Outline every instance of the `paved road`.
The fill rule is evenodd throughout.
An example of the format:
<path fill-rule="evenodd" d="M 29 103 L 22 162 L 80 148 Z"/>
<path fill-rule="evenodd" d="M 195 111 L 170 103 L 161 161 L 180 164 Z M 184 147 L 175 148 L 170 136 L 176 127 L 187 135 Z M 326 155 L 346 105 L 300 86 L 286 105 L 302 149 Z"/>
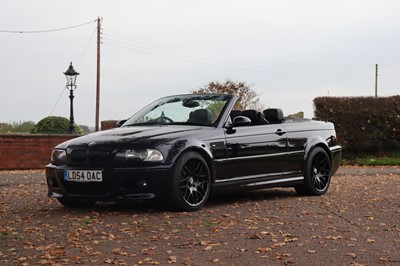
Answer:
<path fill-rule="evenodd" d="M 400 265 L 400 167 L 360 168 L 343 166 L 333 179 L 329 192 L 322 197 L 302 197 L 294 193 L 293 189 L 272 189 L 213 198 L 204 208 L 197 212 L 189 213 L 170 212 L 155 204 L 119 204 L 101 203 L 92 209 L 74 210 L 63 208 L 55 201 L 47 198 L 43 171 L 0 172 L 0 265 L 69 265 L 73 264 L 96 265 L 304 265 Z"/>
<path fill-rule="evenodd" d="M 0 171 L 0 186 L 4 186 L 22 184 L 36 184 L 44 182 L 44 172 L 39 170 L 33 170 L 31 171 Z M 335 176 L 352 175 L 364 175 L 368 176 L 385 175 L 400 175 L 400 167 L 396 166 L 376 167 L 363 167 L 345 166 L 341 166 Z"/>

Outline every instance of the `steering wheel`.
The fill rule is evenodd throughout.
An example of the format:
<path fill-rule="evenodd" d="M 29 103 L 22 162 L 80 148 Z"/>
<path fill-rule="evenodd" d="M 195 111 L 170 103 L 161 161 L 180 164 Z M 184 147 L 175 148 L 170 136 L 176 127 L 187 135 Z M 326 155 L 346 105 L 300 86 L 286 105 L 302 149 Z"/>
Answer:
<path fill-rule="evenodd" d="M 162 124 L 167 123 L 171 123 L 175 122 L 170 118 L 165 116 L 161 116 L 157 118 L 154 120 L 154 121 L 158 123 L 164 123 Z"/>

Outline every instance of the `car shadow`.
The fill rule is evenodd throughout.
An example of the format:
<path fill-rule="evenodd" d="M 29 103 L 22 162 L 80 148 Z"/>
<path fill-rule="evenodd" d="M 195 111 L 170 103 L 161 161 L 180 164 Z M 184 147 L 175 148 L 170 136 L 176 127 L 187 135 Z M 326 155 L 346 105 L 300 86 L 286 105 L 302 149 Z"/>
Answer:
<path fill-rule="evenodd" d="M 156 214 L 170 212 L 178 212 L 171 209 L 165 202 L 165 200 L 143 200 L 141 201 L 129 201 L 107 202 L 97 202 L 94 206 L 85 208 L 84 207 L 76 208 L 63 207 L 52 209 L 56 212 L 67 213 L 86 213 L 89 211 L 93 211 L 101 213 L 135 214 Z M 272 201 L 289 198 L 302 197 L 292 189 L 288 188 L 270 188 L 272 189 L 267 189 L 247 191 L 238 191 L 220 192 L 217 194 L 211 194 L 205 206 L 200 210 L 207 210 L 207 208 L 220 208 L 225 206 L 227 207 L 233 204 L 242 204 L 250 202 L 255 202 Z"/>
<path fill-rule="evenodd" d="M 247 202 L 253 202 L 270 201 L 301 196 L 295 192 L 292 188 L 273 188 L 271 189 L 267 189 L 247 191 L 246 190 L 238 191 L 232 191 L 215 193 L 210 196 L 206 204 L 202 209 L 221 207 L 233 204 L 239 204 Z M 133 211 L 137 213 L 149 213 L 153 212 L 157 213 L 162 212 L 176 212 L 161 200 L 152 200 L 154 201 L 127 202 L 101 203 L 97 203 L 95 207 L 98 211 L 116 212 Z"/>

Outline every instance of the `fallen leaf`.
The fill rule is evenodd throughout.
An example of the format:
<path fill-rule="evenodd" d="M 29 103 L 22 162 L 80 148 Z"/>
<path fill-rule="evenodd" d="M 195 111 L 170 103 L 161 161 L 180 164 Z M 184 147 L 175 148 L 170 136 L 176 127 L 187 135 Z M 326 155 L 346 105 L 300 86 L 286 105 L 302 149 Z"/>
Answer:
<path fill-rule="evenodd" d="M 113 259 L 109 259 L 109 258 L 103 261 L 108 264 L 112 264 L 113 263 Z"/>
<path fill-rule="evenodd" d="M 262 237 L 257 234 L 252 234 L 252 236 L 251 234 L 249 238 L 252 239 L 262 239 Z"/>
<path fill-rule="evenodd" d="M 212 250 L 212 246 L 210 245 L 207 246 L 203 249 L 204 251 L 208 251 Z"/>
<path fill-rule="evenodd" d="M 265 248 L 258 248 L 256 252 L 259 253 L 263 253 L 272 251 L 273 250 L 269 247 Z"/>
<path fill-rule="evenodd" d="M 177 263 L 177 256 L 169 256 L 168 262 L 169 264 L 176 263 Z"/>
<path fill-rule="evenodd" d="M 280 243 L 276 243 L 270 247 L 274 249 L 275 248 L 281 247 L 286 245 L 286 243 L 284 242 L 278 242 Z"/>
<path fill-rule="evenodd" d="M 348 253 L 345 255 L 352 257 L 352 258 L 356 258 L 356 254 L 354 253 Z"/>

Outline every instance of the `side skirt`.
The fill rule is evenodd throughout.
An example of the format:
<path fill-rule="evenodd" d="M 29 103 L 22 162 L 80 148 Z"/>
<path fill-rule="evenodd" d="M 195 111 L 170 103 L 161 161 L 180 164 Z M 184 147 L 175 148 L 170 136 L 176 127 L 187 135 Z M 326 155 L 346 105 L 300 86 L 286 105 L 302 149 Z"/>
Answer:
<path fill-rule="evenodd" d="M 231 190 L 241 189 L 250 190 L 267 188 L 280 187 L 293 187 L 304 183 L 304 176 L 298 175 L 287 176 L 283 177 L 281 175 L 277 176 L 265 175 L 241 177 L 223 180 L 218 180 L 212 185 L 214 189 L 218 190 L 228 188 Z"/>
<path fill-rule="evenodd" d="M 304 179 L 303 175 L 298 177 L 294 177 L 279 179 L 264 181 L 260 182 L 256 182 L 243 185 L 241 186 L 251 187 L 260 186 L 273 185 L 281 183 L 281 184 L 288 183 L 296 182 L 297 184 L 297 181 L 303 181 Z"/>

